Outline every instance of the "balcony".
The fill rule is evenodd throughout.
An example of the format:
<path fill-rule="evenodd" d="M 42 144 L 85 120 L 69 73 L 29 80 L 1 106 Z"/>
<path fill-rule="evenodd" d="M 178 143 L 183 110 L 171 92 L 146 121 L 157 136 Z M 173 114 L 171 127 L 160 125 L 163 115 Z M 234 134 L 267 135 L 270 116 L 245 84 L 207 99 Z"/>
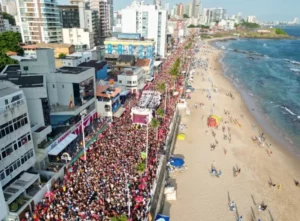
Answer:
<path fill-rule="evenodd" d="M 71 115 L 75 116 L 78 115 L 85 109 L 92 104 L 95 103 L 96 99 L 97 98 L 92 98 L 84 104 L 80 106 L 76 106 L 76 105 L 72 108 L 70 109 L 69 105 L 52 105 L 51 108 L 51 115 Z"/>
<path fill-rule="evenodd" d="M 23 98 L 20 99 L 15 101 L 7 105 L 1 106 L 0 107 L 0 114 L 4 114 L 4 115 L 8 113 L 9 111 L 12 112 L 13 112 L 16 107 L 20 107 L 21 105 L 25 104 L 25 99 Z"/>
<path fill-rule="evenodd" d="M 35 125 L 35 128 L 32 128 L 32 133 L 34 141 L 37 146 L 39 144 L 48 137 L 46 136 L 52 132 L 52 127 L 50 125 L 46 126 L 43 126 Z"/>

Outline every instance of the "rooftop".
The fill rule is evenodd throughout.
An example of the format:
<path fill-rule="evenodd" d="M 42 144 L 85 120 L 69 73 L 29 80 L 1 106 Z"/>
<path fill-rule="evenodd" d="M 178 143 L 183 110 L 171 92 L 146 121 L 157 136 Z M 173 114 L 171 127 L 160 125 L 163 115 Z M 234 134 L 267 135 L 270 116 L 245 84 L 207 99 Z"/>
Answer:
<path fill-rule="evenodd" d="M 85 67 L 62 67 L 58 69 L 57 68 L 56 73 L 69 74 L 79 74 L 91 68 Z"/>
<path fill-rule="evenodd" d="M 96 71 L 101 70 L 107 63 L 106 61 L 102 61 L 98 62 L 97 60 L 92 60 L 90 61 L 81 63 L 79 66 L 82 67 L 91 67 L 95 68 Z"/>
<path fill-rule="evenodd" d="M 96 88 L 96 96 L 99 97 L 105 97 L 107 98 L 114 97 L 121 92 L 121 89 L 119 88 L 117 88 L 105 85 L 97 85 Z"/>
<path fill-rule="evenodd" d="M 116 41 L 131 42 L 142 42 L 146 43 L 150 44 L 148 43 L 152 44 L 153 43 L 154 45 L 154 39 L 122 39 L 124 38 L 120 39 L 115 37 L 109 37 L 111 38 L 106 38 L 104 42 L 104 44 L 109 41 Z"/>
<path fill-rule="evenodd" d="M 39 43 L 37 44 L 28 45 L 20 46 L 24 49 L 29 49 L 46 48 L 53 48 L 51 49 L 60 48 L 68 48 L 74 45 L 70 44 L 62 43 Z"/>
<path fill-rule="evenodd" d="M 118 60 L 117 58 L 117 62 L 132 63 L 136 62 L 135 61 L 135 56 L 133 55 L 119 55 Z"/>
<path fill-rule="evenodd" d="M 139 59 L 137 60 L 135 65 L 139 67 L 149 66 L 151 61 L 150 59 Z"/>
<path fill-rule="evenodd" d="M 4 97 L 13 93 L 20 91 L 20 89 L 12 87 L 9 87 L 9 85 L 6 86 L 6 84 L 3 88 L 2 86 L 4 83 L 5 82 L 0 82 L 0 97 Z"/>

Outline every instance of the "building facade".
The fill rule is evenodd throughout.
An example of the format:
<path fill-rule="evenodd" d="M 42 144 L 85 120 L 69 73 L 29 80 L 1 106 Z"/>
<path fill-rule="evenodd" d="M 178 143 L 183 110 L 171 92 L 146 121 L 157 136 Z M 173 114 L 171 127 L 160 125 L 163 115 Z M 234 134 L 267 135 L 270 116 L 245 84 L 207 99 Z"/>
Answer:
<path fill-rule="evenodd" d="M 75 48 L 82 48 L 85 44 L 87 49 L 91 49 L 95 46 L 94 41 L 94 37 L 92 32 L 88 32 L 90 31 L 88 29 L 76 28 L 64 28 L 62 29 L 63 37 L 63 42 L 69 44 L 71 44 L 75 46 Z"/>
<path fill-rule="evenodd" d="M 177 14 L 179 17 L 183 17 L 184 11 L 184 7 L 182 3 L 181 3 L 177 5 Z"/>
<path fill-rule="evenodd" d="M 0 33 L 5 31 L 5 29 L 4 20 L 2 14 L 2 7 L 0 3 Z"/>
<path fill-rule="evenodd" d="M 1 128 L 0 137 L 1 156 L 0 175 L 1 185 L 4 186 L 23 171 L 25 171 L 34 165 L 35 161 L 35 155 L 29 118 L 27 103 L 23 92 L 15 85 L 10 82 L 1 82 L 0 87 L 0 105 L 1 103 L 0 112 L 1 116 L 0 120 Z"/>
<path fill-rule="evenodd" d="M 149 39 L 154 39 L 156 46 L 155 54 L 158 56 L 165 57 L 166 41 L 166 33 L 167 15 L 167 11 L 163 9 L 159 9 L 154 5 L 145 5 L 139 2 L 133 2 L 132 5 L 122 10 L 122 33 L 139 33 L 143 37 Z"/>
<path fill-rule="evenodd" d="M 62 33 L 59 15 L 59 12 L 57 6 L 57 1 L 55 0 L 47 1 L 49 0 L 39 0 L 32 2 L 26 2 L 21 0 L 17 0 L 18 15 L 20 23 L 20 28 L 23 42 L 43 43 L 55 43 L 62 42 Z"/>
<path fill-rule="evenodd" d="M 247 22 L 250 23 L 257 23 L 257 21 L 256 16 L 248 16 L 247 18 Z"/>
<path fill-rule="evenodd" d="M 90 7 L 92 10 L 96 10 L 98 12 L 99 28 L 100 45 L 103 45 L 105 38 L 109 37 L 111 33 L 113 22 L 113 0 L 91 0 L 90 3 Z"/>
<path fill-rule="evenodd" d="M 155 42 L 152 40 L 144 40 L 140 39 L 139 34 L 135 34 L 138 38 L 134 40 L 132 39 L 128 39 L 130 35 L 131 34 L 119 34 L 119 38 L 107 38 L 104 43 L 105 47 L 105 51 L 107 55 L 133 55 L 138 58 L 146 58 L 154 60 L 155 58 Z"/>
<path fill-rule="evenodd" d="M 58 5 L 58 8 L 60 17 L 60 21 L 62 25 L 62 28 L 78 28 L 80 27 L 79 14 L 78 6 L 76 5 Z"/>

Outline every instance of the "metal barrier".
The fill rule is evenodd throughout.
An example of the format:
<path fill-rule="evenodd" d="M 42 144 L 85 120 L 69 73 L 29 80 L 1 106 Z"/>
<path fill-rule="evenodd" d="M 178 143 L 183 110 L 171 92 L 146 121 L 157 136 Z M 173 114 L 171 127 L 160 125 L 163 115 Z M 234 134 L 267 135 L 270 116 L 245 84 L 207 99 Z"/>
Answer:
<path fill-rule="evenodd" d="M 156 216 L 162 208 L 164 201 L 163 203 L 164 197 L 163 198 L 164 191 L 165 181 L 168 176 L 166 166 L 171 154 L 174 150 L 176 142 L 178 130 L 179 130 L 179 126 L 181 119 L 181 117 L 179 113 L 179 111 L 176 107 L 176 110 L 174 114 L 173 120 L 169 127 L 170 129 L 168 135 L 166 139 L 165 148 L 165 155 L 161 156 L 156 180 L 155 184 L 153 186 L 152 193 L 152 198 L 149 207 L 149 211 L 151 215 L 151 217 L 155 218 Z"/>

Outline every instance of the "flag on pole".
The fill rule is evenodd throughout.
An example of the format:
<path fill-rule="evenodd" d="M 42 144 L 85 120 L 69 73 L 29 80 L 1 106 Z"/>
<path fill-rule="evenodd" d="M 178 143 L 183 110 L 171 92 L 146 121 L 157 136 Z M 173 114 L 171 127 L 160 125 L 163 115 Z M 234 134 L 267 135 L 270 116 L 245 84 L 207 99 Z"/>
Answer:
<path fill-rule="evenodd" d="M 73 107 L 73 99 L 71 94 L 69 105 L 69 108 L 72 109 Z"/>

